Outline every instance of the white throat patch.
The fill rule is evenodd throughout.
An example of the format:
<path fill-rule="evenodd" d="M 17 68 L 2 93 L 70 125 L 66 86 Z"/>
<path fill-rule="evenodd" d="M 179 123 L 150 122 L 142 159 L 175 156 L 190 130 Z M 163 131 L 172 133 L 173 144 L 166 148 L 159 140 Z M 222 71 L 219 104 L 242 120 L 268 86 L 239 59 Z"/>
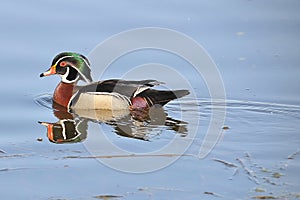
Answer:
<path fill-rule="evenodd" d="M 67 67 L 67 70 L 65 74 L 64 75 L 60 75 L 62 82 L 67 83 L 74 83 L 78 81 L 79 77 L 79 75 L 77 76 L 75 80 L 71 80 L 71 81 L 67 79 L 68 75 L 69 75 L 69 71 L 70 71 L 69 67 Z"/>

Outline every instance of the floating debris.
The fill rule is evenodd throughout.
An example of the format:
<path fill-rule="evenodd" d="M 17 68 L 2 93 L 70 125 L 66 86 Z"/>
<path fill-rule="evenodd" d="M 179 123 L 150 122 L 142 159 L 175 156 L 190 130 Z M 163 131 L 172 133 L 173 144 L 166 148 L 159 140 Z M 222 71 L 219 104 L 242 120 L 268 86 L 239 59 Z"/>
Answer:
<path fill-rule="evenodd" d="M 152 190 L 163 191 L 173 191 L 184 192 L 188 192 L 185 190 L 175 188 L 171 188 L 159 187 L 150 187 L 152 188 L 146 187 L 141 187 L 136 190 L 141 191 L 148 191 Z"/>
<path fill-rule="evenodd" d="M 9 171 L 13 171 L 22 170 L 26 170 L 30 168 L 2 168 L 1 167 L 0 172 Z"/>
<path fill-rule="evenodd" d="M 296 198 L 300 198 L 300 194 L 296 194 L 294 195 Z"/>
<path fill-rule="evenodd" d="M 257 188 L 256 187 L 255 192 L 266 192 L 266 190 L 262 188 Z"/>
<path fill-rule="evenodd" d="M 219 162 L 223 164 L 228 167 L 233 167 L 237 168 L 238 166 L 232 163 L 219 159 L 213 159 L 214 161 Z"/>
<path fill-rule="evenodd" d="M 208 191 L 204 192 L 203 194 L 210 195 L 218 197 L 222 197 L 222 196 L 213 192 L 206 192 Z"/>
<path fill-rule="evenodd" d="M 121 198 L 124 196 L 116 195 L 96 195 L 98 196 L 94 196 L 94 198 L 107 200 L 112 199 Z"/>
<path fill-rule="evenodd" d="M 255 199 L 276 199 L 276 197 L 272 196 L 256 196 L 251 198 Z"/>
<path fill-rule="evenodd" d="M 250 162 L 251 160 L 251 156 L 249 152 L 245 152 L 245 157 L 249 159 Z"/>
<path fill-rule="evenodd" d="M 271 185 L 275 185 L 273 186 L 277 185 L 277 184 L 269 179 L 270 178 L 263 177 L 263 180 L 267 183 Z"/>
<path fill-rule="evenodd" d="M 260 170 L 262 171 L 260 172 L 269 173 L 270 172 L 267 168 L 263 167 L 262 166 Z"/>
<path fill-rule="evenodd" d="M 259 184 L 259 180 L 258 182 L 257 177 L 255 173 L 253 173 L 255 172 L 247 168 L 243 160 L 242 160 L 238 158 L 236 160 L 240 163 L 245 172 L 248 174 L 248 178 L 252 181 L 257 184 Z"/>
<path fill-rule="evenodd" d="M 204 194 L 213 195 L 215 194 L 212 192 L 204 192 Z"/>
<path fill-rule="evenodd" d="M 232 176 L 228 179 L 231 180 L 232 180 L 235 175 L 239 172 L 239 169 L 237 165 L 233 163 L 223 160 L 214 158 L 214 159 L 211 160 L 224 164 L 226 167 L 233 168 L 234 168 L 234 169 Z"/>
<path fill-rule="evenodd" d="M 222 129 L 225 130 L 229 130 L 231 128 L 228 126 L 223 126 Z"/>
<path fill-rule="evenodd" d="M 300 152 L 300 149 L 298 149 L 298 150 L 287 157 L 287 159 L 294 159 L 296 155 L 297 156 Z"/>
<path fill-rule="evenodd" d="M 38 138 L 36 139 L 38 142 L 42 142 L 44 140 L 42 138 Z"/>
<path fill-rule="evenodd" d="M 6 158 L 19 157 L 26 157 L 30 155 L 31 154 L 13 154 L 9 155 L 0 155 L 0 158 Z"/>
<path fill-rule="evenodd" d="M 231 180 L 232 180 L 235 175 L 239 172 L 239 168 L 236 168 L 233 173 L 232 175 L 233 176 L 228 179 Z"/>
<path fill-rule="evenodd" d="M 277 172 L 276 172 L 272 174 L 272 177 L 275 178 L 279 178 L 284 175 Z"/>

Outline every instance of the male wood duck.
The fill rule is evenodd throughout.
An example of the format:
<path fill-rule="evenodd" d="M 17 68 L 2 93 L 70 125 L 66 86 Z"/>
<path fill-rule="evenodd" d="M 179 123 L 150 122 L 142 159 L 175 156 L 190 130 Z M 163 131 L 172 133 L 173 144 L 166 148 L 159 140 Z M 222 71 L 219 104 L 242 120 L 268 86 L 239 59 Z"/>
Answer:
<path fill-rule="evenodd" d="M 113 79 L 96 82 L 93 82 L 91 75 L 90 63 L 86 57 L 78 53 L 64 52 L 59 54 L 53 59 L 52 64 L 49 70 L 41 74 L 40 77 L 57 74 L 61 76 L 61 81 L 56 88 L 53 95 L 53 102 L 69 110 L 72 109 L 100 109 L 117 110 L 128 109 L 132 110 L 139 109 L 147 109 L 154 105 L 164 105 L 170 101 L 184 96 L 189 94 L 189 90 L 175 90 L 171 91 L 165 90 L 156 90 L 151 88 L 162 83 L 155 80 L 142 80 L 138 81 L 128 80 Z M 81 86 L 77 85 L 79 79 L 87 83 L 87 85 Z"/>

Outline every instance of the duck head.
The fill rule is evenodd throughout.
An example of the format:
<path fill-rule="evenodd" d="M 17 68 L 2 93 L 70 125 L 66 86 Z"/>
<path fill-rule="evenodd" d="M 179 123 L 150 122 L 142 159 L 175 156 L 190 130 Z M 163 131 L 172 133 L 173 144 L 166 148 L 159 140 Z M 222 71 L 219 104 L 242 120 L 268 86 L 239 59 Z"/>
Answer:
<path fill-rule="evenodd" d="M 52 64 L 49 70 L 45 72 L 40 74 L 40 77 L 52 75 L 56 74 L 60 75 L 62 82 L 67 83 L 74 83 L 80 80 L 84 81 L 88 83 L 92 82 L 90 64 L 87 58 L 81 54 L 69 52 L 64 52 L 59 54 L 53 59 Z"/>

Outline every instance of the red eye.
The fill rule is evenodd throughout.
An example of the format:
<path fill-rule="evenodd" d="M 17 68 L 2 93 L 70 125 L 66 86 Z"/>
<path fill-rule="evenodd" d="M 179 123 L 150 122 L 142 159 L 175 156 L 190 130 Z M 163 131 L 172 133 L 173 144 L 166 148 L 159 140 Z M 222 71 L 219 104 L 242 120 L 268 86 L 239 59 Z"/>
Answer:
<path fill-rule="evenodd" d="M 64 67 L 68 64 L 64 61 L 62 61 L 60 64 L 61 67 Z"/>

